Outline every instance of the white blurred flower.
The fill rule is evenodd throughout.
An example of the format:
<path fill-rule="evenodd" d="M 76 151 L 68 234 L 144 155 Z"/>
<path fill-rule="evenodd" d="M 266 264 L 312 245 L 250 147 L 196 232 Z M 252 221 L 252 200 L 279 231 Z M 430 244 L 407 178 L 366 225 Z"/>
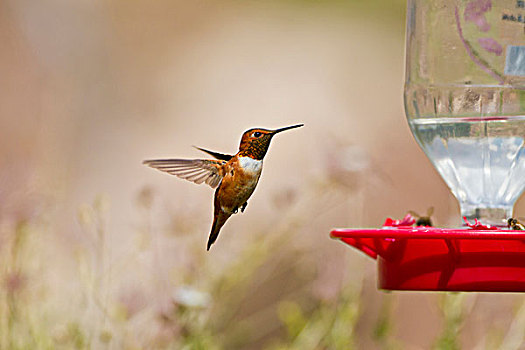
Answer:
<path fill-rule="evenodd" d="M 172 296 L 175 303 L 188 307 L 199 308 L 204 308 L 208 306 L 211 301 L 211 297 L 208 293 L 200 291 L 192 287 L 188 286 L 179 286 L 175 291 Z"/>
<path fill-rule="evenodd" d="M 370 167 L 371 165 L 371 160 L 369 154 L 363 147 L 356 145 L 348 145 L 334 144 L 329 147 L 325 157 L 327 173 L 330 179 L 342 185 L 355 189 L 359 184 L 361 178 Z"/>

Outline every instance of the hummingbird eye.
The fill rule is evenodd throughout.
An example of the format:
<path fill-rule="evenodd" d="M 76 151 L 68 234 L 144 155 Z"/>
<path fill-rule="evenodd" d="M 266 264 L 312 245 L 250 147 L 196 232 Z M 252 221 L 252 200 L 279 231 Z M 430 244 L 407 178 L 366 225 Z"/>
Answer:
<path fill-rule="evenodd" d="M 251 135 L 254 137 L 259 137 L 263 134 L 262 133 L 257 131 L 258 132 L 255 132 Z"/>

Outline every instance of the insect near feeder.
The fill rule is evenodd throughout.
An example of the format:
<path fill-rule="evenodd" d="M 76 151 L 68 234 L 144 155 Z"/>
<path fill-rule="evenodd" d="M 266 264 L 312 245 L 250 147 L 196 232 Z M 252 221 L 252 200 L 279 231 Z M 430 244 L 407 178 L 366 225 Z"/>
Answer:
<path fill-rule="evenodd" d="M 463 227 L 458 216 L 458 228 L 415 227 L 410 217 L 400 221 L 388 220 L 381 229 L 334 229 L 331 236 L 359 249 L 378 261 L 378 288 L 404 290 L 525 292 L 525 233 L 513 219 L 513 206 L 525 188 L 525 44 L 524 26 L 525 8 L 519 0 L 408 0 L 406 29 L 406 67 L 404 95 L 406 116 L 413 135 L 427 156 L 459 202 Z"/>

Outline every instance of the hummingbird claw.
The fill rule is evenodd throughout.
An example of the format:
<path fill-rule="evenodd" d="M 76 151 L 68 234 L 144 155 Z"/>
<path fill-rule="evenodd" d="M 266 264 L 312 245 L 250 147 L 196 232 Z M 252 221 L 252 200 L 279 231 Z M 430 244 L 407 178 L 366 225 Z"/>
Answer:
<path fill-rule="evenodd" d="M 240 207 L 241 213 L 243 213 L 248 203 L 246 202 Z M 237 214 L 239 210 L 239 207 L 237 207 L 232 210 L 232 214 Z"/>
<path fill-rule="evenodd" d="M 246 201 L 242 206 L 240 210 L 241 210 L 241 213 L 243 213 L 248 204 Z"/>

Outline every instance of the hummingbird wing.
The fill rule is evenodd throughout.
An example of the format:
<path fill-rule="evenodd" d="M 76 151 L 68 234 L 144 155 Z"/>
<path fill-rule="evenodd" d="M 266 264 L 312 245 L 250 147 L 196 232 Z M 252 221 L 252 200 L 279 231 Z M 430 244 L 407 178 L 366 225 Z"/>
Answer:
<path fill-rule="evenodd" d="M 194 146 L 195 148 L 212 156 L 217 159 L 227 161 L 228 161 L 234 156 L 207 150 L 196 146 Z"/>
<path fill-rule="evenodd" d="M 186 159 L 159 159 L 157 160 L 147 160 L 143 162 L 143 164 L 178 177 L 198 184 L 205 183 L 209 185 L 210 187 L 215 188 L 219 185 L 224 175 L 222 167 L 226 162 L 222 160 L 204 160 L 196 159 L 192 160 Z"/>

